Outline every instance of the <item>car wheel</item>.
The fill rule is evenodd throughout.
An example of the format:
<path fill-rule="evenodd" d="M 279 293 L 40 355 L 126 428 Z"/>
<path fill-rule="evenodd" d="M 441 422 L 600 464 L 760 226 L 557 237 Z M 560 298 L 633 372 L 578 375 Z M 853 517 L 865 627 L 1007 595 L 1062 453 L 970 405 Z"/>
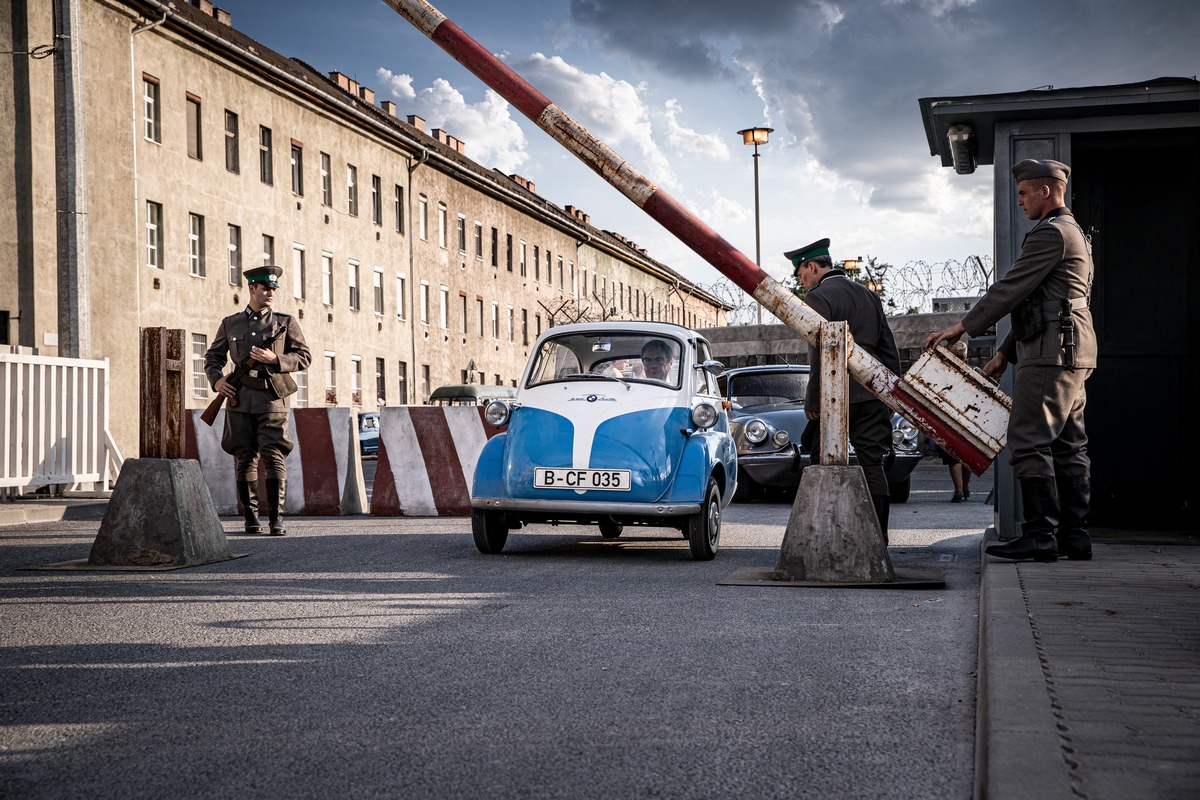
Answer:
<path fill-rule="evenodd" d="M 484 554 L 497 554 L 501 552 L 507 540 L 508 530 L 501 512 L 472 509 L 472 531 L 475 544 L 478 550 Z"/>
<path fill-rule="evenodd" d="M 889 484 L 889 494 L 890 502 L 898 504 L 906 503 L 909 499 L 911 488 L 911 476 L 900 482 L 893 484 Z"/>
<path fill-rule="evenodd" d="M 714 558 L 719 545 L 721 517 L 721 495 L 715 478 L 710 478 L 700 512 L 689 517 L 687 523 L 687 532 L 691 554 L 694 560 L 710 560 Z"/>
<path fill-rule="evenodd" d="M 601 534 L 604 538 L 613 539 L 618 538 L 621 534 L 623 530 L 623 524 L 611 520 L 601 520 L 599 523 L 599 529 Z"/>
<path fill-rule="evenodd" d="M 737 486 L 734 493 L 733 502 L 740 503 L 747 503 L 751 502 L 762 494 L 762 488 L 754 479 L 744 472 L 739 471 L 739 476 Z"/>

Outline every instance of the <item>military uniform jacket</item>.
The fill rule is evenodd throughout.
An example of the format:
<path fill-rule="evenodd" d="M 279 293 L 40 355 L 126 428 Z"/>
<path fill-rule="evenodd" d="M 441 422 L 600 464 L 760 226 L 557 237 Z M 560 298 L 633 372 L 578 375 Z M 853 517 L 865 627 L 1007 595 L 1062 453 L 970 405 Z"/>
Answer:
<path fill-rule="evenodd" d="M 897 347 L 880 299 L 873 291 L 849 279 L 842 270 L 835 269 L 825 274 L 817 286 L 805 294 L 804 303 L 828 321 L 846 321 L 855 342 L 894 373 L 900 373 L 900 361 Z M 819 378 L 820 374 L 819 349 L 810 344 L 808 352 L 810 376 L 806 397 L 806 407 L 815 410 L 819 408 L 820 397 Z M 850 380 L 850 402 L 855 403 L 875 399 L 874 395 L 856 381 Z"/>
<path fill-rule="evenodd" d="M 1088 302 L 1094 273 L 1090 244 L 1069 209 L 1059 207 L 1045 217 L 1025 236 L 1019 256 L 1009 269 L 963 317 L 962 323 L 970 337 L 979 336 L 1041 287 L 1044 306 L 1045 328 L 1041 336 L 1025 342 L 1016 342 L 1011 331 L 998 348 L 1013 362 L 1022 365 L 1064 365 L 1059 321 L 1060 299 L 1075 300 L 1078 307 L 1071 312 L 1075 327 L 1074 367 L 1092 368 L 1096 367 L 1097 343 Z"/>
<path fill-rule="evenodd" d="M 206 373 L 212 387 L 223 376 L 228 357 L 236 364 L 244 362 L 249 356 L 251 347 L 257 346 L 286 323 L 288 332 L 271 342 L 270 349 L 279 356 L 276 364 L 259 364 L 243 382 L 238 391 L 238 405 L 229 407 L 230 411 L 252 413 L 284 412 L 288 409 L 287 400 L 278 398 L 266 377 L 268 372 L 289 373 L 306 370 L 311 361 L 311 355 L 298 322 L 294 317 L 266 308 L 256 314 L 248 307 L 243 311 L 223 319 L 205 358 Z"/>

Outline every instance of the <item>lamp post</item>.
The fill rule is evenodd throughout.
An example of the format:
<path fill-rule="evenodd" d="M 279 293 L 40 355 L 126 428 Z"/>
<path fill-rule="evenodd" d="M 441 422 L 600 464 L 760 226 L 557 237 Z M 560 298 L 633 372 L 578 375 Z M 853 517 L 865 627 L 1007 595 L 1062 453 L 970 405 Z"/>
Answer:
<path fill-rule="evenodd" d="M 773 132 L 773 128 L 757 127 L 737 131 L 743 138 L 743 143 L 747 145 L 753 145 L 755 224 L 756 243 L 755 252 L 755 265 L 761 267 L 760 205 L 759 196 L 759 158 L 758 145 L 768 143 L 769 134 Z M 757 308 L 757 324 L 762 325 L 762 307 L 760 303 Z"/>

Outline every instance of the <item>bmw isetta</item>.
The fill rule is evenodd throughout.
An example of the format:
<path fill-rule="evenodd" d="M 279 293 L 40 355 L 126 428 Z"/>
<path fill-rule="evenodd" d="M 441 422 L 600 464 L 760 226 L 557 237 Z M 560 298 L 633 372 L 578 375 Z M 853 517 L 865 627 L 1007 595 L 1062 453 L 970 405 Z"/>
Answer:
<path fill-rule="evenodd" d="M 723 367 L 711 358 L 708 342 L 693 330 L 667 323 L 622 321 L 572 324 L 550 328 L 538 337 L 514 401 L 495 400 L 484 409 L 488 422 L 508 429 L 488 440 L 475 468 L 472 491 L 472 530 L 476 547 L 484 554 L 501 553 L 510 532 L 531 523 L 595 525 L 606 539 L 619 537 L 626 526 L 676 527 L 687 538 L 693 559 L 712 560 L 718 548 L 722 513 L 736 487 L 736 448 L 730 434 L 728 416 L 715 379 Z"/>

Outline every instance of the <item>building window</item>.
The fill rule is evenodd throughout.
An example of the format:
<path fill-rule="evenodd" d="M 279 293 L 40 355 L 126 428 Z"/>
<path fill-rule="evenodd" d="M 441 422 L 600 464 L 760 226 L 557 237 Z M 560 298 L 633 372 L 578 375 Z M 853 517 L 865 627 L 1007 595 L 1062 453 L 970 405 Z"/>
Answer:
<path fill-rule="evenodd" d="M 522 309 L 521 314 L 521 329 L 522 343 L 525 347 L 529 345 L 529 324 L 528 309 Z"/>
<path fill-rule="evenodd" d="M 325 405 L 337 405 L 337 387 L 336 354 L 327 351 L 324 356 L 325 368 Z"/>
<path fill-rule="evenodd" d="M 375 267 L 373 271 L 373 309 L 375 314 L 380 316 L 384 315 L 383 271 L 381 267 Z"/>
<path fill-rule="evenodd" d="M 331 306 L 333 302 L 332 271 L 332 265 L 333 259 L 332 254 L 323 251 L 322 256 L 322 301 L 324 305 Z"/>
<path fill-rule="evenodd" d="M 398 395 L 401 404 L 406 404 L 409 396 L 407 382 L 407 362 L 402 361 L 398 363 Z"/>
<path fill-rule="evenodd" d="M 146 207 L 146 249 L 147 266 L 155 268 L 162 269 L 162 205 L 152 201 L 148 201 Z"/>
<path fill-rule="evenodd" d="M 444 330 L 448 329 L 448 309 L 449 287 L 442 285 L 440 288 L 440 299 L 439 303 L 440 313 L 440 327 Z"/>
<path fill-rule="evenodd" d="M 207 399 L 209 392 L 209 386 L 205 367 L 206 353 L 208 348 L 206 335 L 193 333 L 191 339 L 192 396 L 198 398 Z"/>
<path fill-rule="evenodd" d="M 443 204 L 439 204 L 438 209 L 438 246 L 442 248 L 447 248 L 447 207 Z"/>
<path fill-rule="evenodd" d="M 404 203 L 404 188 L 397 183 L 394 187 L 394 223 L 396 232 L 404 234 L 404 215 L 403 211 Z"/>
<path fill-rule="evenodd" d="M 468 322 L 469 318 L 468 313 L 468 299 L 466 294 L 462 292 L 459 293 L 460 301 L 461 327 L 461 331 L 464 336 L 468 333 Z"/>
<path fill-rule="evenodd" d="M 466 232 L 466 216 L 461 214 L 457 218 L 457 240 L 459 253 L 464 255 L 467 251 Z"/>
<path fill-rule="evenodd" d="M 485 335 L 484 302 L 480 296 L 476 298 L 477 313 L 478 333 L 481 338 Z"/>
<path fill-rule="evenodd" d="M 305 296 L 305 249 L 303 245 L 294 242 L 293 248 L 292 271 L 293 293 L 294 298 L 302 300 Z"/>
<path fill-rule="evenodd" d="M 397 274 L 396 283 L 397 318 L 402 320 L 406 318 L 405 314 L 406 302 L 406 277 L 402 274 Z"/>
<path fill-rule="evenodd" d="M 199 98 L 190 94 L 186 94 L 186 116 L 188 157 L 202 161 L 201 102 Z"/>
<path fill-rule="evenodd" d="M 158 78 L 143 74 L 143 102 L 144 124 L 144 136 L 147 140 L 157 143 L 161 143 L 161 119 L 160 88 Z"/>
<path fill-rule="evenodd" d="M 362 406 L 362 360 L 360 355 L 351 355 L 351 362 L 352 367 L 351 374 L 352 381 L 351 390 L 351 404 L 357 406 Z"/>
<path fill-rule="evenodd" d="M 240 286 L 242 282 L 242 276 L 241 231 L 240 226 L 228 225 L 228 255 L 229 283 L 236 286 Z"/>
<path fill-rule="evenodd" d="M 308 380 L 308 370 L 292 373 L 291 374 L 297 386 L 297 391 L 291 398 L 293 407 L 308 407 L 309 403 Z"/>
<path fill-rule="evenodd" d="M 526 277 L 527 273 L 527 261 L 526 257 L 527 251 L 525 241 L 521 240 L 519 244 L 519 273 L 521 277 Z M 508 270 L 511 271 L 511 262 Z"/>
<path fill-rule="evenodd" d="M 371 186 L 372 220 L 375 225 L 382 225 L 382 205 L 381 182 L 380 176 L 372 175 Z"/>
<path fill-rule="evenodd" d="M 560 256 L 557 260 L 557 267 L 558 287 L 560 291 L 564 289 L 564 259 Z"/>
<path fill-rule="evenodd" d="M 418 216 L 419 232 L 419 238 L 424 241 L 428 241 L 428 198 L 424 195 L 419 196 L 419 212 Z"/>
<path fill-rule="evenodd" d="M 477 220 L 474 224 L 474 233 L 475 255 L 476 260 L 481 261 L 483 260 L 483 224 Z"/>
<path fill-rule="evenodd" d="M 225 113 L 225 166 L 228 171 L 236 173 L 240 172 L 239 146 L 238 115 L 226 108 Z"/>
<path fill-rule="evenodd" d="M 419 320 L 422 324 L 428 324 L 429 300 L 429 286 L 427 281 L 421 280 L 420 287 Z"/>
<path fill-rule="evenodd" d="M 551 251 L 548 248 L 545 252 L 545 281 L 549 286 L 553 286 L 552 263 Z"/>
<path fill-rule="evenodd" d="M 509 305 L 507 308 L 507 340 L 510 342 L 514 341 L 515 325 L 515 311 L 513 306 Z"/>
<path fill-rule="evenodd" d="M 357 167 L 348 163 L 347 168 L 348 213 L 352 216 L 358 216 Z"/>
<path fill-rule="evenodd" d="M 506 261 L 507 271 L 512 272 L 513 270 L 513 238 L 511 234 L 506 234 Z"/>
<path fill-rule="evenodd" d="M 273 164 L 272 141 L 272 133 L 271 129 L 264 126 L 260 126 L 260 181 L 265 184 L 269 185 L 273 185 Z"/>
<path fill-rule="evenodd" d="M 320 152 L 320 159 L 321 201 L 322 205 L 328 207 L 332 205 L 331 170 L 331 159 L 328 153 Z"/>
<path fill-rule="evenodd" d="M 275 244 L 274 237 L 263 233 L 262 238 L 262 263 L 265 265 L 275 265 Z"/>
<path fill-rule="evenodd" d="M 353 260 L 348 263 L 348 270 L 349 306 L 351 310 L 358 311 L 360 307 L 359 280 L 359 264 Z"/>
<path fill-rule="evenodd" d="M 491 328 L 491 334 L 493 339 L 499 339 L 499 301 L 492 301 Z"/>
<path fill-rule="evenodd" d="M 498 267 L 498 229 L 492 226 L 491 231 L 491 266 Z"/>
<path fill-rule="evenodd" d="M 292 193 L 297 196 L 303 196 L 304 192 L 303 183 L 303 148 L 301 143 L 294 140 L 291 143 L 290 158 Z"/>
<path fill-rule="evenodd" d="M 533 248 L 533 279 L 535 283 L 540 281 L 540 248 L 536 244 Z M 524 268 L 521 275 L 525 274 Z"/>
<path fill-rule="evenodd" d="M 206 271 L 204 245 L 204 216 L 189 212 L 189 232 L 188 236 L 189 248 L 189 274 L 196 277 L 205 277 Z"/>
<path fill-rule="evenodd" d="M 423 402 L 427 402 L 431 393 L 431 384 L 430 365 L 421 365 L 422 387 Z"/>
<path fill-rule="evenodd" d="M 375 359 L 376 371 L 376 383 L 377 405 L 381 408 L 386 405 L 385 359 L 378 357 Z"/>

